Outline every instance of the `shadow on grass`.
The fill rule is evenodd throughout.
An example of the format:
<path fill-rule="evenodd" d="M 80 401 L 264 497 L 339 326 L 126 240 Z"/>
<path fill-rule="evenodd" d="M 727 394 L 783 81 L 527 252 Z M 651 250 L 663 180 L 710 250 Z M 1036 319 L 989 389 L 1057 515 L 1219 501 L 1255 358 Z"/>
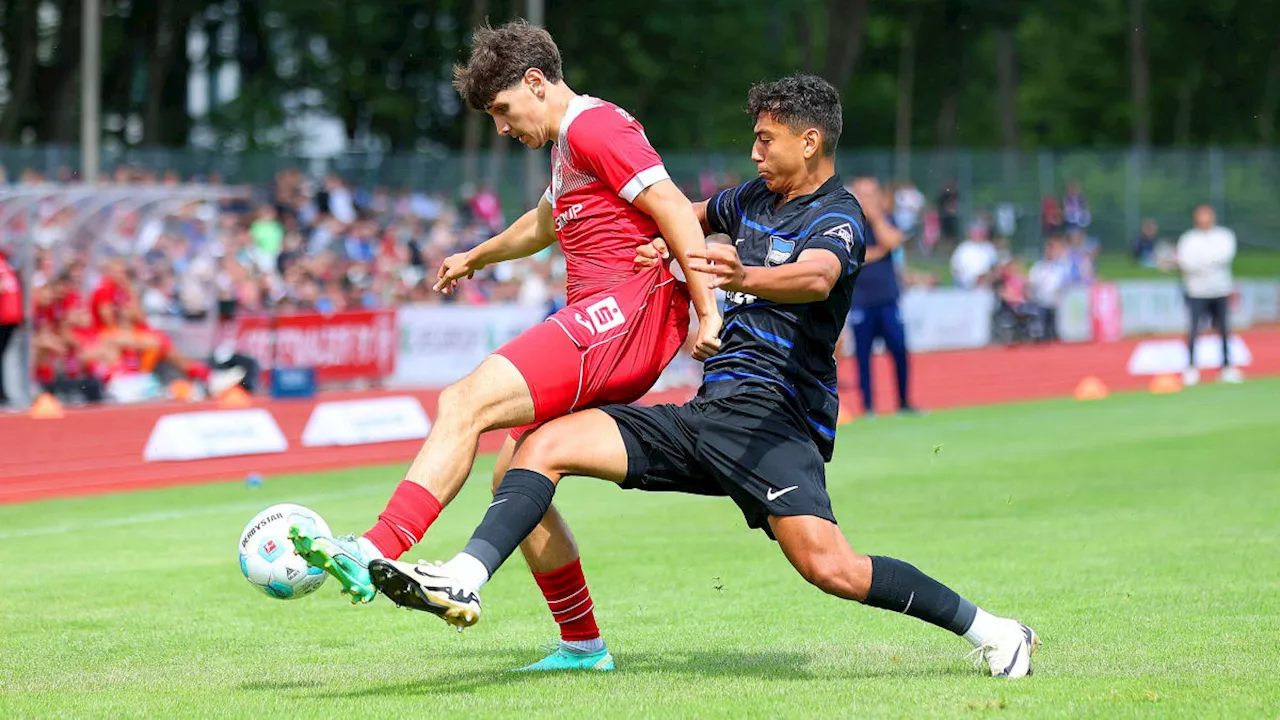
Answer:
<path fill-rule="evenodd" d="M 806 652 L 765 650 L 756 652 L 689 650 L 622 652 L 615 655 L 618 670 L 611 673 L 517 673 L 509 670 L 537 660 L 542 656 L 526 648 L 504 648 L 456 655 L 445 654 L 423 660 L 422 679 L 381 685 L 369 684 L 359 687 L 340 687 L 326 683 L 323 690 L 305 695 L 326 698 L 349 698 L 453 694 L 465 694 L 482 689 L 559 682 L 571 677 L 576 679 L 597 678 L 587 682 L 610 682 L 612 678 L 623 679 L 660 675 L 681 675 L 700 678 L 757 678 L 776 682 L 818 680 L 852 680 L 885 677 L 907 678 L 949 676 L 967 674 L 963 665 L 942 670 L 936 665 L 914 665 L 895 663 L 811 667 L 815 657 Z M 307 690 L 322 683 L 280 683 L 277 689 Z M 271 689 L 267 682 L 257 689 Z M 450 666 L 466 669 L 449 671 Z"/>

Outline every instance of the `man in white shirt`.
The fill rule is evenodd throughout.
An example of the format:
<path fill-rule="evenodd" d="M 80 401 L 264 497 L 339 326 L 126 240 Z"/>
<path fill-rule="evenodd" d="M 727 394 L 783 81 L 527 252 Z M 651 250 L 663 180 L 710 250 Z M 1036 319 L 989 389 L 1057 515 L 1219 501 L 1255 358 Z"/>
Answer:
<path fill-rule="evenodd" d="M 1189 363 L 1184 375 L 1184 385 L 1194 385 L 1200 380 L 1195 361 L 1195 345 L 1200 325 L 1204 319 L 1210 319 L 1222 336 L 1222 382 L 1240 383 L 1244 378 L 1239 370 L 1231 366 L 1228 353 L 1229 333 L 1227 320 L 1229 299 L 1233 289 L 1232 262 L 1236 253 L 1237 244 L 1235 234 L 1229 229 L 1217 225 L 1215 212 L 1210 205 L 1200 205 L 1194 212 L 1194 228 L 1184 233 L 1177 242 L 1176 261 L 1182 276 L 1190 313 L 1190 328 L 1188 341 Z"/>
<path fill-rule="evenodd" d="M 961 288 L 972 289 L 989 281 L 989 275 L 999 261 L 998 252 L 989 240 L 984 229 L 975 229 L 970 231 L 969 237 L 958 245 L 954 251 L 950 263 L 953 282 Z"/>

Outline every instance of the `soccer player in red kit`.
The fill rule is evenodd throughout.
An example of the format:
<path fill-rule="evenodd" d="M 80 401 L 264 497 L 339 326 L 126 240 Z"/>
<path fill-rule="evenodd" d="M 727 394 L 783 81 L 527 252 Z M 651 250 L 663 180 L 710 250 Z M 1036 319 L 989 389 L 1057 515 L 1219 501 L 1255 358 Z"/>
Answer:
<path fill-rule="evenodd" d="M 487 430 L 513 428 L 500 455 L 494 481 L 500 480 L 524 430 L 582 408 L 633 401 L 644 395 L 684 343 L 689 327 L 688 305 L 691 299 L 699 319 L 694 358 L 705 359 L 718 349 L 722 321 L 707 277 L 687 271 L 687 252 L 705 247 L 701 225 L 689 202 L 674 183 L 634 117 L 609 102 L 576 93 L 564 83 L 558 49 L 546 30 L 517 21 L 498 27 L 477 28 L 468 64 L 455 68 L 455 86 L 469 106 L 489 113 L 498 132 L 535 149 L 552 142 L 552 182 L 539 204 L 498 235 L 470 251 L 447 257 L 439 271 L 436 289 L 448 293 L 481 268 L 497 262 L 530 256 L 559 240 L 567 262 L 567 307 L 497 350 L 471 374 L 441 392 L 436 422 L 418 455 L 373 528 L 359 538 L 327 538 L 305 522 L 290 528 L 295 548 L 309 563 L 336 576 L 353 600 L 368 602 L 376 594 L 368 573 L 368 561 L 381 557 L 395 559 L 415 545 L 464 483 L 474 461 L 478 437 Z M 613 664 L 594 620 L 593 607 L 571 533 L 554 507 L 521 547 L 562 633 L 558 650 L 527 670 L 611 669 Z M 665 239 L 688 282 L 677 279 L 666 265 L 635 271 L 635 249 L 658 237 Z"/>

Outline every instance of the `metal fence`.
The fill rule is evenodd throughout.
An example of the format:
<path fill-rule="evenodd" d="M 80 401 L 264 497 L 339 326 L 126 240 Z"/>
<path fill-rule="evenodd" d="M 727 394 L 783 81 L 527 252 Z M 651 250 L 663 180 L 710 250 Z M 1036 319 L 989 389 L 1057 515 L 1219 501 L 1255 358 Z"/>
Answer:
<path fill-rule="evenodd" d="M 1144 218 L 1158 221 L 1162 236 L 1174 237 L 1189 225 L 1193 207 L 1206 202 L 1216 206 L 1221 223 L 1232 227 L 1245 247 L 1280 249 L 1280 149 L 1232 150 L 1210 148 L 1197 150 L 1048 150 L 1020 152 L 964 150 L 918 151 L 905 158 L 890 150 L 853 151 L 840 154 L 838 166 L 843 175 L 872 175 L 884 179 L 912 179 L 933 206 L 947 183 L 953 183 L 959 197 L 962 227 L 1003 203 L 1016 213 L 1017 227 L 1011 238 L 1016 249 L 1028 251 L 1040 244 L 1041 200 L 1048 195 L 1061 198 L 1069 181 L 1079 181 L 1088 199 L 1093 220 L 1090 232 L 1108 253 L 1126 250 Z M 508 153 L 479 153 L 468 171 L 463 155 L 389 155 L 351 154 L 328 158 L 298 158 L 263 152 L 219 154 L 187 150 L 146 149 L 104 150 L 101 165 L 105 174 L 122 165 L 144 167 L 163 173 L 172 169 L 184 178 L 217 173 L 227 182 L 266 183 L 277 171 L 294 167 L 317 176 L 333 171 L 360 187 L 380 185 L 453 194 L 469 179 L 493 185 L 508 207 L 521 207 L 542 189 L 527 187 L 524 150 L 513 148 Z M 663 153 L 671 174 L 692 195 L 698 195 L 698 176 L 709 170 L 747 179 L 755 174 L 746 142 L 739 153 Z M 12 182 L 26 168 L 35 169 L 51 179 L 80 166 L 77 147 L 0 147 L 0 161 Z"/>

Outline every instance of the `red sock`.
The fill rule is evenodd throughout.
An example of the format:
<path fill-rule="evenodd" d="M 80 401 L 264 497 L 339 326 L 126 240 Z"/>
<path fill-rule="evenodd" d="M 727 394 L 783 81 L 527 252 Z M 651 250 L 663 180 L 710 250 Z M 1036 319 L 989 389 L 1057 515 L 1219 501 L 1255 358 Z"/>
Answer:
<path fill-rule="evenodd" d="M 542 591 L 555 620 L 559 624 L 562 641 L 583 641 L 600 638 L 600 633 L 594 617 L 594 605 L 589 592 L 579 558 L 570 563 L 548 573 L 534 573 L 535 580 Z"/>
<path fill-rule="evenodd" d="M 397 559 L 422 539 L 425 533 L 442 511 L 442 505 L 432 493 L 422 486 L 406 480 L 401 482 L 388 502 L 378 521 L 364 536 L 388 559 Z"/>

